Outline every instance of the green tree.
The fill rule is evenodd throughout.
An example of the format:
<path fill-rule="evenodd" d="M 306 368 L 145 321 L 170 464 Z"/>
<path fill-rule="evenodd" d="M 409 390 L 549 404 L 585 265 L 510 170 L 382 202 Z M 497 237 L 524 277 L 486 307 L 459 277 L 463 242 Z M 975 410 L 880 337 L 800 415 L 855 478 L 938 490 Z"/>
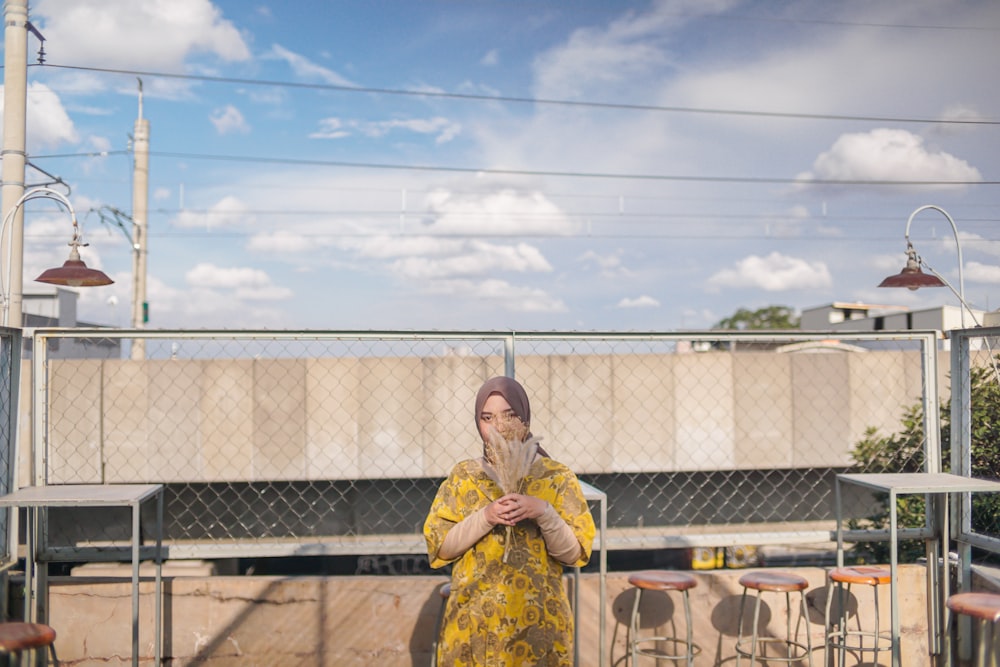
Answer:
<path fill-rule="evenodd" d="M 1000 479 L 1000 386 L 993 366 L 973 368 L 970 373 L 971 473 L 973 477 Z M 919 404 L 905 409 L 900 432 L 888 436 L 880 435 L 875 428 L 869 428 L 851 452 L 858 472 L 917 472 L 924 469 L 923 410 Z M 995 494 L 978 494 L 973 497 L 972 524 L 975 531 L 1000 537 L 1000 498 Z M 897 519 L 900 527 L 920 527 L 924 525 L 925 505 L 923 496 L 907 495 L 897 498 Z M 889 526 L 888 494 L 879 494 L 881 505 L 863 521 L 852 520 L 847 523 L 851 529 L 866 528 L 885 529 Z M 941 470 L 950 470 L 951 447 L 950 432 L 951 406 L 948 400 L 940 408 L 942 456 Z M 861 561 L 885 563 L 889 561 L 889 545 L 883 541 L 857 544 L 855 555 Z M 911 562 L 925 553 L 921 541 L 902 541 L 899 546 L 900 562 Z"/>
<path fill-rule="evenodd" d="M 772 305 L 752 311 L 741 307 L 732 315 L 721 320 L 714 325 L 712 329 L 743 330 L 788 329 L 798 329 L 800 320 L 793 309 L 787 306 Z"/>

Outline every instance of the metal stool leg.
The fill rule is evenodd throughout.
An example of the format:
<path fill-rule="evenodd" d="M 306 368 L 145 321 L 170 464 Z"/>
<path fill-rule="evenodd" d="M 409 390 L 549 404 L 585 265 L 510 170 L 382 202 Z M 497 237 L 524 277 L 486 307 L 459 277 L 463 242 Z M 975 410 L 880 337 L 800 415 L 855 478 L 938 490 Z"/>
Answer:
<path fill-rule="evenodd" d="M 744 588 L 741 598 L 738 622 L 737 653 L 736 667 L 740 667 L 742 655 L 739 650 L 743 640 L 743 621 L 745 601 L 748 589 Z"/>
<path fill-rule="evenodd" d="M 693 667 L 694 651 L 692 621 L 692 617 L 688 590 L 684 590 L 682 593 L 685 610 L 685 617 L 687 626 L 686 635 L 687 646 L 686 647 L 687 667 Z"/>
<path fill-rule="evenodd" d="M 636 667 L 637 663 L 637 656 L 636 649 L 637 645 L 636 640 L 638 636 L 640 605 L 642 591 L 641 587 L 636 589 L 630 625 L 630 635 L 629 639 L 630 645 L 631 666 Z"/>

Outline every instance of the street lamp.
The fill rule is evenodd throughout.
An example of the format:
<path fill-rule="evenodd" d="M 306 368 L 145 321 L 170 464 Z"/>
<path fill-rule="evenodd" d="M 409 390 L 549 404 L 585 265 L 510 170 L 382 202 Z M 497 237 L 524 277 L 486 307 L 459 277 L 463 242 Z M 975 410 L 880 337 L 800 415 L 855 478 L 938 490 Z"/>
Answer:
<path fill-rule="evenodd" d="M 0 228 L 0 240 L 16 214 L 27 201 L 40 198 L 52 199 L 63 205 L 70 214 L 73 227 L 73 234 L 69 245 L 71 249 L 69 257 L 61 267 L 48 269 L 36 278 L 37 281 L 51 284 L 78 287 L 107 285 L 114 283 L 106 274 L 99 270 L 87 267 L 80 257 L 79 248 L 88 245 L 82 242 L 82 237 L 74 210 L 70 202 L 62 193 L 47 187 L 40 187 L 25 192 L 6 215 Z M 3 311 L 3 325 L 8 325 L 10 321 L 9 311 L 11 300 L 7 292 L 12 283 L 12 276 L 14 268 L 12 243 L 7 245 L 8 255 L 5 264 L 8 268 L 8 274 L 5 282 L 0 283 L 0 295 Z M 16 262 L 17 270 L 21 271 L 21 262 Z M 5 276 L 0 276 L 1 281 Z"/>
<path fill-rule="evenodd" d="M 965 314 L 967 309 L 975 322 L 979 324 L 974 313 L 965 300 L 962 251 L 957 227 L 951 216 L 943 209 L 935 205 L 923 205 L 914 210 L 909 216 L 905 230 L 905 237 L 907 244 L 907 261 L 900 273 L 885 278 L 877 287 L 905 287 L 911 290 L 916 290 L 922 287 L 948 287 L 960 299 L 962 328 L 966 327 Z M 955 237 L 958 259 L 959 290 L 958 291 L 942 276 L 927 264 L 916 252 L 910 240 L 910 226 L 915 216 L 919 213 L 929 209 L 936 210 L 944 216 L 950 224 Z M 920 267 L 926 268 L 929 273 L 924 273 Z"/>

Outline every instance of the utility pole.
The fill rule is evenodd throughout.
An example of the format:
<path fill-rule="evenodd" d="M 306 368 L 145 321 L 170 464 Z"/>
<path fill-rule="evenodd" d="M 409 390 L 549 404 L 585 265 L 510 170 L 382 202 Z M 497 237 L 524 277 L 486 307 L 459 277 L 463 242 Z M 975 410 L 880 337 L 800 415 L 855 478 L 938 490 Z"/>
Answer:
<path fill-rule="evenodd" d="M 133 284 L 132 307 L 132 328 L 143 329 L 148 318 L 148 305 L 146 299 L 146 283 L 148 248 L 147 235 L 148 190 L 149 180 L 149 140 L 150 130 L 149 121 L 143 117 L 143 103 L 142 82 L 139 78 L 139 97 L 138 116 L 134 126 L 133 149 L 134 156 L 133 177 Z M 133 360 L 145 359 L 145 339 L 137 338 L 132 341 L 131 356 Z"/>
<path fill-rule="evenodd" d="M 6 0 L 4 7 L 5 30 L 4 35 L 4 109 L 2 147 L 2 219 L 8 223 L 0 239 L 0 281 L 9 301 L 6 325 L 19 328 L 22 324 L 23 280 L 23 207 L 18 207 L 9 221 L 7 217 L 25 192 L 27 53 L 28 0 Z"/>

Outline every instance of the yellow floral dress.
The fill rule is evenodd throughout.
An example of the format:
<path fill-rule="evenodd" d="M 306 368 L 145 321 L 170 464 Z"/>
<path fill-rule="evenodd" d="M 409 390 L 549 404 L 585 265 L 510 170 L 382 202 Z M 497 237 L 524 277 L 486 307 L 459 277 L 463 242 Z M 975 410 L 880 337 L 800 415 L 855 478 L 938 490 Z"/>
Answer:
<path fill-rule="evenodd" d="M 487 667 L 568 666 L 573 664 L 573 616 L 562 578 L 563 565 L 549 555 L 539 526 L 529 519 L 514 527 L 506 564 L 503 560 L 507 527 L 497 526 L 454 562 L 451 592 L 446 604 L 438 648 L 438 664 L 459 667 Z M 440 568 L 449 563 L 436 555 L 448 531 L 460 520 L 504 495 L 498 485 L 485 473 L 480 459 L 458 463 L 438 491 L 424 526 L 431 567 Z M 573 530 L 584 551 L 575 565 L 582 566 L 589 562 L 595 531 L 594 521 L 574 473 L 565 466 L 545 456 L 535 460 L 522 487 L 525 493 L 548 501 Z"/>

